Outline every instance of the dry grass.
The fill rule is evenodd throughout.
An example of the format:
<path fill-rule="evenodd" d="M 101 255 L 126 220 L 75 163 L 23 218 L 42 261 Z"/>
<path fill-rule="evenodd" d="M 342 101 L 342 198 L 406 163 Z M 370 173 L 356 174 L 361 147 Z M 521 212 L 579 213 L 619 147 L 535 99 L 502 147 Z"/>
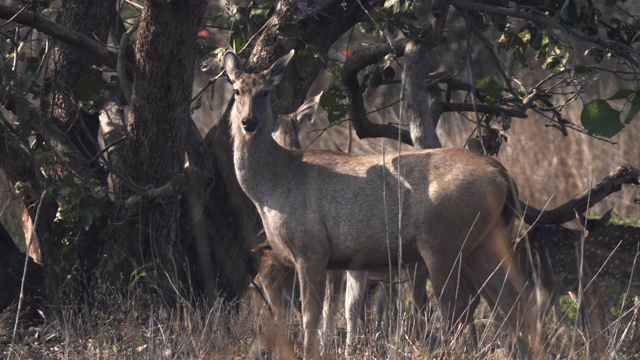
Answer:
<path fill-rule="evenodd" d="M 10 359 L 232 359 L 249 358 L 275 358 L 277 353 L 260 347 L 257 340 L 275 331 L 273 320 L 267 311 L 256 311 L 263 305 L 253 306 L 248 297 L 233 305 L 218 302 L 209 308 L 203 305 L 193 305 L 184 300 L 171 307 L 155 304 L 149 301 L 145 290 L 135 288 L 124 295 L 103 286 L 101 295 L 95 297 L 90 304 L 62 307 L 54 310 L 45 327 L 22 329 L 19 333 L 10 356 L 8 352 L 14 318 L 13 308 L 0 314 L 0 346 L 3 358 Z M 408 289 L 405 285 L 401 290 L 393 309 L 399 309 L 400 318 L 391 314 L 390 326 L 384 326 L 384 334 L 377 330 L 369 312 L 364 333 L 355 349 L 356 359 L 510 359 L 515 357 L 513 339 L 500 314 L 494 313 L 484 304 L 478 309 L 474 323 L 479 342 L 478 348 L 474 348 L 471 341 L 471 328 L 444 336 L 436 310 L 432 306 L 430 320 L 412 316 L 407 298 Z M 559 324 L 551 314 L 543 324 L 544 347 L 549 359 L 588 359 L 588 354 L 584 334 L 576 322 L 571 300 L 563 299 L 563 309 L 567 314 Z M 619 359 L 631 359 L 640 357 L 640 329 L 638 317 L 632 301 L 627 302 L 622 312 L 627 314 L 613 323 L 615 336 L 610 345 L 616 348 Z M 336 320 L 336 332 L 326 341 L 325 350 L 328 359 L 348 359 L 344 347 L 345 323 L 342 309 Z M 296 354 L 301 358 L 302 332 L 300 326 L 300 316 L 293 312 L 288 330 L 296 345 Z"/>

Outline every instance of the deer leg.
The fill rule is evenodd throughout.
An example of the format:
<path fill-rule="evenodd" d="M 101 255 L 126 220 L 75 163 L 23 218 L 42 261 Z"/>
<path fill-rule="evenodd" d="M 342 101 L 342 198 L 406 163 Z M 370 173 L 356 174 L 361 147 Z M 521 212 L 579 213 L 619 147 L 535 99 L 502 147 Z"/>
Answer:
<path fill-rule="evenodd" d="M 344 271 L 340 270 L 327 271 L 326 288 L 323 309 L 323 331 L 322 338 L 327 341 L 329 334 L 335 334 L 334 319 L 338 309 L 338 301 L 341 296 L 344 279 Z"/>
<path fill-rule="evenodd" d="M 511 258 L 507 249 L 507 244 L 498 238 L 492 239 L 497 241 L 488 241 L 491 237 L 487 237 L 478 244 L 465 260 L 471 274 L 482 287 L 482 293 L 501 310 L 514 330 L 514 334 L 521 334 L 517 341 L 521 358 L 539 357 L 540 348 L 533 315 L 539 308 L 532 293 L 533 286 L 526 284 L 524 275 L 511 262 Z M 491 235 L 495 235 L 496 230 L 493 230 Z"/>
<path fill-rule="evenodd" d="M 415 265 L 415 271 L 408 271 L 411 279 L 411 297 L 415 315 L 415 318 L 417 322 L 417 330 L 421 334 L 425 334 L 426 328 L 428 302 L 427 293 L 427 281 L 429 277 L 429 274 L 424 263 L 419 263 Z"/>
<path fill-rule="evenodd" d="M 459 262 L 454 259 L 448 259 L 428 251 L 421 250 L 421 253 L 424 258 L 428 268 L 432 286 L 440 308 L 441 315 L 445 322 L 445 328 L 453 334 L 454 327 L 458 325 L 460 320 L 467 319 L 471 317 L 468 310 L 469 298 L 470 293 L 469 289 L 472 288 L 469 283 L 464 280 L 465 276 Z"/>
<path fill-rule="evenodd" d="M 607 286 L 606 281 L 593 281 L 590 285 L 585 288 L 581 313 L 583 315 L 585 324 L 594 344 L 595 353 L 597 358 L 604 358 L 608 347 L 609 339 L 607 331 L 608 327 L 608 313 L 611 307 L 607 306 L 608 294 L 617 293 L 613 287 Z"/>
<path fill-rule="evenodd" d="M 390 305 L 388 286 L 382 282 L 379 281 L 374 284 L 374 295 L 372 300 L 371 307 L 375 315 L 375 325 L 376 337 L 379 336 L 386 337 L 390 329 L 389 303 Z"/>
<path fill-rule="evenodd" d="M 262 285 L 266 299 L 275 319 L 276 331 L 269 333 L 268 337 L 274 338 L 268 344 L 274 343 L 280 353 L 282 358 L 294 358 L 294 345 L 289 339 L 287 322 L 286 309 L 287 297 L 291 294 L 291 307 L 295 310 L 295 302 L 292 294 L 295 290 L 295 274 L 294 269 L 288 267 L 275 257 L 276 256 L 270 251 L 263 254 L 263 259 L 259 273 L 256 277 L 256 283 Z"/>
<path fill-rule="evenodd" d="M 325 292 L 326 278 L 326 261 L 323 265 L 317 261 L 313 262 L 305 259 L 297 261 L 296 266 L 299 278 L 302 303 L 302 309 L 304 336 L 304 359 L 317 359 L 320 355 L 320 347 L 321 343 L 320 334 L 320 319 L 322 312 L 323 301 Z"/>
<path fill-rule="evenodd" d="M 418 313 L 426 312 L 428 303 L 427 292 L 427 282 L 429 278 L 429 273 L 424 264 L 421 263 L 417 265 L 416 264 L 417 268 L 415 274 L 412 278 L 413 285 L 412 288 L 412 301 Z"/>
<path fill-rule="evenodd" d="M 458 297 L 469 300 L 468 304 L 461 315 L 457 320 L 461 326 L 464 325 L 469 325 L 470 335 L 472 345 L 477 348 L 479 343 L 477 335 L 477 330 L 474 321 L 474 315 L 476 310 L 480 303 L 480 293 L 478 289 L 480 285 L 474 284 L 473 278 L 468 272 L 468 268 L 465 268 L 466 274 L 461 280 L 459 287 Z M 494 305 L 490 302 L 489 302 L 492 307 Z"/>
<path fill-rule="evenodd" d="M 355 344 L 354 338 L 358 335 L 362 333 L 364 320 L 364 302 L 367 289 L 368 271 L 346 271 L 346 283 L 345 308 L 347 327 L 346 350 L 348 355 L 353 355 Z"/>

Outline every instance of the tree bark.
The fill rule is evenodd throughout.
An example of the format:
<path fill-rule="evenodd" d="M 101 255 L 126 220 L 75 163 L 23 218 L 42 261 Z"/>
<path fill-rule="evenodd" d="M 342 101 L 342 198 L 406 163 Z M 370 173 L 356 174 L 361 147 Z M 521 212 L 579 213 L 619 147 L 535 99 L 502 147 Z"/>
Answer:
<path fill-rule="evenodd" d="M 47 174 L 52 178 L 61 179 L 67 177 L 90 179 L 100 175 L 100 167 L 95 156 L 98 150 L 95 145 L 99 122 L 97 116 L 78 109 L 78 84 L 82 78 L 91 77 L 99 78 L 102 73 L 92 68 L 92 64 L 103 63 L 92 55 L 63 42 L 54 42 L 53 50 L 48 60 L 41 104 L 41 108 L 46 117 L 42 125 L 41 132 L 45 141 L 54 152 L 60 162 L 55 173 Z M 84 232 L 74 245 L 69 247 L 72 251 L 63 251 L 63 238 L 66 230 L 53 224 L 58 205 L 55 195 L 44 199 L 41 212 L 41 221 L 38 228 L 45 271 L 45 295 L 50 302 L 56 302 L 65 283 L 74 290 L 77 286 L 66 280 L 76 262 L 80 262 L 81 266 L 90 258 L 95 259 L 96 254 L 80 253 L 89 249 L 86 245 L 95 241 L 91 235 L 93 231 Z M 89 37 L 95 37 L 106 44 L 110 27 L 116 23 L 115 1 L 90 0 L 67 0 L 62 3 L 59 21 L 61 25 Z M 99 181 L 107 180 L 102 173 Z"/>
<path fill-rule="evenodd" d="M 406 121 L 409 125 L 412 142 L 415 147 L 425 149 L 442 147 L 441 143 L 437 135 L 436 130 L 435 121 L 431 118 L 431 114 L 425 80 L 427 74 L 425 60 L 429 58 L 429 53 L 430 47 L 425 44 L 413 41 L 409 41 L 406 46 L 405 53 L 405 62 L 403 68 L 402 84 L 403 90 L 402 107 L 404 116 Z"/>
<path fill-rule="evenodd" d="M 122 201 L 149 188 L 159 188 L 173 180 L 184 169 L 187 133 L 187 121 L 191 121 L 189 109 L 193 83 L 196 52 L 196 33 L 207 4 L 207 0 L 198 0 L 170 3 L 147 0 L 141 16 L 137 38 L 136 59 L 131 108 L 127 131 L 128 135 L 124 148 L 122 169 L 125 175 L 115 187 L 118 200 Z M 173 280 L 182 276 L 186 269 L 183 264 L 183 251 L 178 239 L 181 211 L 179 198 L 175 196 L 160 206 L 142 208 L 133 215 L 123 212 L 123 221 L 116 229 L 101 268 L 107 277 L 116 281 L 122 276 L 126 279 L 141 266 L 151 265 L 152 280 L 161 290 L 172 291 L 167 276 Z"/>

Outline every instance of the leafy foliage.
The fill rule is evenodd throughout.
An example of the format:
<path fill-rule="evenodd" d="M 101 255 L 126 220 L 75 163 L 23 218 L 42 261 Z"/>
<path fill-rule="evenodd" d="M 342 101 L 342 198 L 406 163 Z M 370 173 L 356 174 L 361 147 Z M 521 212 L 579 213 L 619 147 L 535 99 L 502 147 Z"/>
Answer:
<path fill-rule="evenodd" d="M 333 124 L 339 122 L 345 117 L 348 112 L 348 107 L 346 101 L 347 97 L 344 92 L 343 88 L 338 85 L 334 84 L 324 93 L 320 100 L 320 105 L 324 108 L 328 115 L 329 122 Z"/>
<path fill-rule="evenodd" d="M 624 129 L 624 124 L 629 124 L 636 116 L 640 110 L 640 98 L 638 95 L 638 90 L 624 89 L 619 89 L 614 95 L 607 99 L 595 99 L 586 104 L 582 110 L 581 119 L 582 124 L 588 133 L 600 135 L 607 137 L 612 137 Z M 622 122 L 620 118 L 623 112 L 614 109 L 608 102 L 615 100 L 626 100 L 625 106 L 629 104 L 626 116 Z"/>

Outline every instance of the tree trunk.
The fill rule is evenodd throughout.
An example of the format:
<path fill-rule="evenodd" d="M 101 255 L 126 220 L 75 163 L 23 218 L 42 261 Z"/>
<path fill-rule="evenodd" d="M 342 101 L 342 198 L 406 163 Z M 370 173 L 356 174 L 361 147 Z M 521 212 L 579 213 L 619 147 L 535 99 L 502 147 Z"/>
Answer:
<path fill-rule="evenodd" d="M 196 37 L 198 26 L 207 4 L 206 0 L 167 3 L 148 0 L 144 5 L 138 31 L 131 111 L 128 126 L 128 139 L 124 147 L 123 168 L 126 179 L 121 179 L 116 187 L 118 199 L 123 200 L 148 188 L 156 188 L 166 184 L 183 171 L 185 161 L 187 121 L 191 121 L 189 108 L 192 91 L 196 51 Z M 138 212 L 121 214 L 122 223 L 116 228 L 101 270 L 105 271 L 107 277 L 116 280 L 122 276 L 126 279 L 141 266 L 152 265 L 145 273 L 150 273 L 160 289 L 169 290 L 170 284 L 165 277 L 176 278 L 184 274 L 183 253 L 178 240 L 180 217 L 179 197 L 175 196 L 162 204 L 151 207 L 142 203 Z"/>
<path fill-rule="evenodd" d="M 104 174 L 99 176 L 99 167 L 96 156 L 97 152 L 95 141 L 99 122 L 97 116 L 78 109 L 78 85 L 83 78 L 99 78 L 102 74 L 91 67 L 98 62 L 90 55 L 62 42 L 54 41 L 54 46 L 48 61 L 43 90 L 41 109 L 50 123 L 43 124 L 43 134 L 49 134 L 52 129 L 67 134 L 63 137 L 45 137 L 45 142 L 54 149 L 60 163 L 55 172 L 47 174 L 54 179 L 89 179 L 97 177 L 105 181 Z M 51 194 L 43 200 L 41 219 L 37 229 L 41 242 L 41 248 L 45 272 L 45 294 L 49 301 L 57 301 L 64 283 L 73 288 L 77 287 L 65 280 L 71 273 L 71 268 L 78 262 L 83 263 L 89 258 L 95 258 L 95 254 L 80 253 L 79 249 L 87 249 L 82 242 L 93 242 L 88 233 L 83 233 L 75 244 L 70 244 L 64 252 L 62 240 L 66 232 L 54 224 L 58 204 L 56 200 L 57 194 Z M 62 2 L 59 21 L 62 25 L 97 39 L 106 43 L 111 26 L 115 24 L 116 14 L 115 1 L 91 0 L 68 0 Z M 34 217 L 35 208 L 30 216 Z"/>

